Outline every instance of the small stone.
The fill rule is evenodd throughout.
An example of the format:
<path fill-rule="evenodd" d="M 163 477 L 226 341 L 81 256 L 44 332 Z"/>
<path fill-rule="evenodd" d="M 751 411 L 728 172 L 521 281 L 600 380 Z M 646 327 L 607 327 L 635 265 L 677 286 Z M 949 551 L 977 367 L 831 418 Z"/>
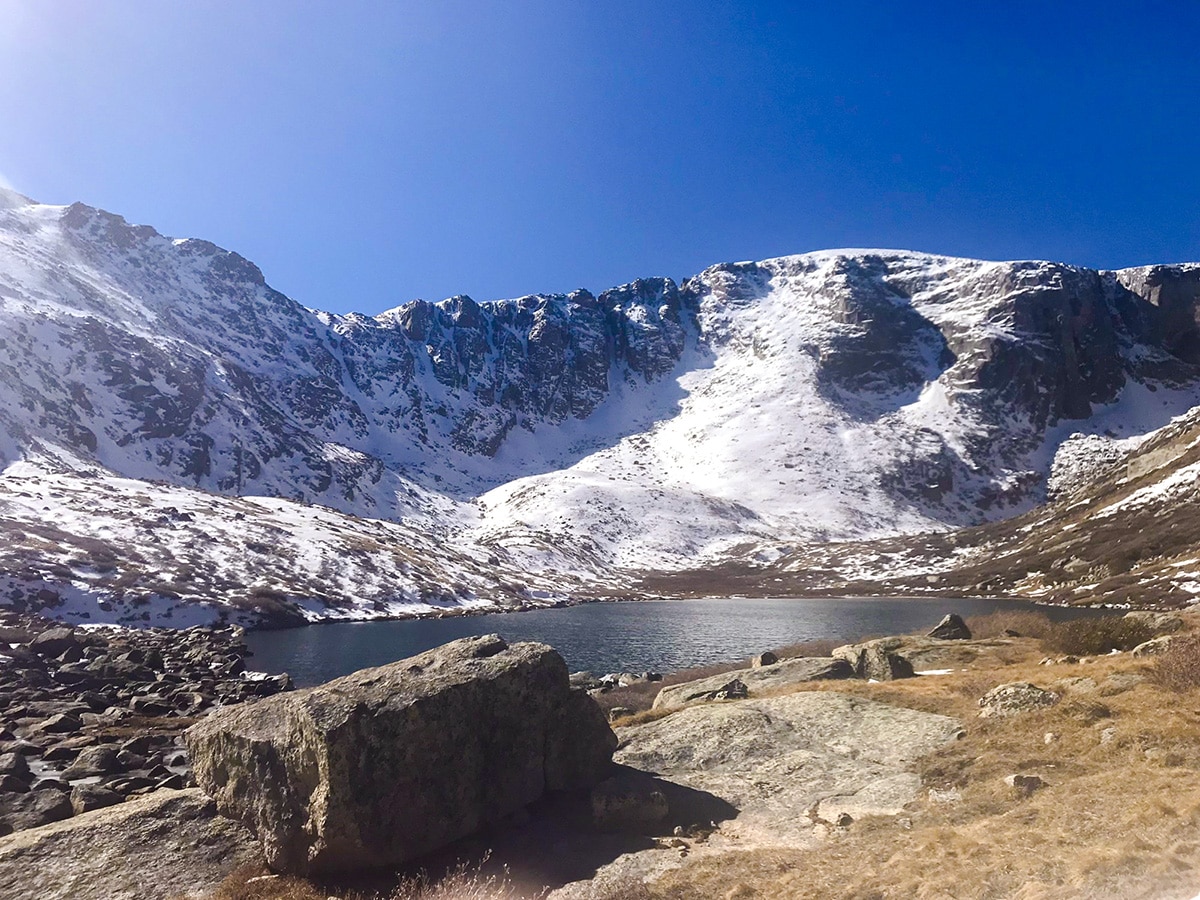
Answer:
<path fill-rule="evenodd" d="M 1044 744 L 1049 745 L 1053 743 L 1058 740 L 1059 736 L 1056 732 L 1046 732 L 1044 736 Z"/>
<path fill-rule="evenodd" d="M 945 790 L 935 789 L 929 789 L 928 798 L 931 803 L 938 804 L 951 804 L 961 802 L 962 798 L 961 791 L 957 788 L 950 788 Z"/>
<path fill-rule="evenodd" d="M 1110 743 L 1114 741 L 1117 735 L 1117 728 L 1110 726 L 1101 730 L 1100 735 L 1100 742 L 1102 745 Z"/>
<path fill-rule="evenodd" d="M 608 721 L 611 723 L 619 719 L 633 714 L 633 710 L 629 708 L 620 706 L 616 706 L 611 708 L 608 712 Z"/>
<path fill-rule="evenodd" d="M 851 815 L 848 813 L 843 812 L 838 816 L 835 825 L 840 828 L 845 828 L 850 826 L 854 821 Z"/>
<path fill-rule="evenodd" d="M 1013 774 L 1005 777 L 1004 783 L 1021 797 L 1027 797 L 1036 791 L 1047 786 L 1046 782 L 1038 776 L 1034 775 Z"/>
<path fill-rule="evenodd" d="M 774 653 L 770 651 L 766 651 L 751 658 L 751 668 L 761 668 L 765 666 L 773 665 L 779 662 L 778 656 Z"/>

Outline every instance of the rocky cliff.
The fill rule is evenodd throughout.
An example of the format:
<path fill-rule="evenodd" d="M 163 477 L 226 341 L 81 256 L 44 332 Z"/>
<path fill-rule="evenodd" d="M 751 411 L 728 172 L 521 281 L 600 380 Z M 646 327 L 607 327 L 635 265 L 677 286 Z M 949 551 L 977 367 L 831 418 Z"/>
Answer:
<path fill-rule="evenodd" d="M 1200 402 L 1200 264 L 1101 272 L 1047 262 L 986 262 L 891 251 L 835 251 L 713 267 L 682 282 L 647 278 L 612 290 L 479 302 L 466 297 L 406 303 L 377 316 L 318 313 L 273 290 L 253 263 L 201 240 L 175 240 L 88 206 L 47 207 L 7 192 L 0 203 L 0 521 L 10 538 L 0 558 L 9 602 L 122 620 L 214 603 L 202 618 L 233 602 L 251 616 L 272 603 L 308 617 L 386 614 L 449 605 L 526 602 L 628 583 L 635 573 L 777 558 L 801 543 L 870 539 L 974 525 L 1024 512 L 1045 499 L 1057 447 L 1073 432 L 1110 442 L 1147 434 Z"/>

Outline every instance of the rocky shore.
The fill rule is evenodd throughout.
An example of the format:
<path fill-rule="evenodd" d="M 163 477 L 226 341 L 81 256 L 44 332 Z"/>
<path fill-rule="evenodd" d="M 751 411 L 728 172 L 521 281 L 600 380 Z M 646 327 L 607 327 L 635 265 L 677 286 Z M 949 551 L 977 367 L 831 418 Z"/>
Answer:
<path fill-rule="evenodd" d="M 248 676 L 238 629 L 171 631 L 70 630 L 32 619 L 4 619 L 1 696 L 14 715 L 3 740 L 5 821 L 19 832 L 0 838 L 0 896 L 21 900 L 190 900 L 214 896 L 263 900 L 327 900 L 412 884 L 417 872 L 462 872 L 461 863 L 478 866 L 477 884 L 509 886 L 469 896 L 564 900 L 904 896 L 983 896 L 1013 896 L 1017 886 L 1066 871 L 1082 890 L 1029 896 L 1132 897 L 1130 882 L 1156 872 L 1157 856 L 1070 868 L 1070 854 L 1044 859 L 1023 846 L 1031 832 L 1047 846 L 1121 848 L 1128 823 L 1165 841 L 1200 807 L 1200 787 L 1180 799 L 1179 769 L 1200 770 L 1200 727 L 1171 691 L 1200 689 L 1200 671 L 1182 688 L 1166 688 L 1157 662 L 1169 648 L 1199 646 L 1186 617 L 1140 613 L 1064 625 L 1023 612 L 967 623 L 951 615 L 928 634 L 892 636 L 818 650 L 801 644 L 725 666 L 668 674 L 570 675 L 560 654 L 542 643 L 508 643 L 496 635 L 468 638 L 310 689 L 287 692 L 288 679 Z M 1153 898 L 1194 895 L 1194 881 L 1181 864 L 1154 886 L 1182 885 L 1192 893 L 1155 892 Z M 1127 802 L 1107 831 L 1084 811 L 1115 806 Z M 433 887 L 394 895 L 429 900 L 459 895 Z M 1145 786 L 1146 802 L 1127 800 L 1130 778 Z M 1200 863 L 1200 853 L 1177 848 L 1172 857 Z M 1116 892 L 1096 892 L 1097 878 L 1110 879 Z"/>
<path fill-rule="evenodd" d="M 110 627 L 74 628 L 33 616 L 0 611 L 0 835 L 44 825 L 161 789 L 182 789 L 194 783 L 181 733 L 211 710 L 291 689 L 287 675 L 270 676 L 246 671 L 247 650 L 240 627 L 134 630 Z"/>

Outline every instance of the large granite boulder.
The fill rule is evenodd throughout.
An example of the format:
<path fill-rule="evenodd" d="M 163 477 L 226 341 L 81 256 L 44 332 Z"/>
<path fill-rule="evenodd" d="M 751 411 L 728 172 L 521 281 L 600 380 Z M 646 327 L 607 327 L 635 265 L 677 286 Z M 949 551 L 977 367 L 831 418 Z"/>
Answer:
<path fill-rule="evenodd" d="M 586 790 L 607 776 L 617 741 L 598 706 L 585 692 L 571 689 L 565 662 L 550 646 L 537 643 L 506 644 L 498 635 L 462 639 L 417 656 L 381 667 L 363 670 L 318 687 L 216 711 L 186 734 L 197 784 L 217 800 L 220 811 L 247 824 L 260 837 L 267 863 L 279 871 L 308 874 L 393 866 L 436 849 L 511 814 L 550 791 Z"/>

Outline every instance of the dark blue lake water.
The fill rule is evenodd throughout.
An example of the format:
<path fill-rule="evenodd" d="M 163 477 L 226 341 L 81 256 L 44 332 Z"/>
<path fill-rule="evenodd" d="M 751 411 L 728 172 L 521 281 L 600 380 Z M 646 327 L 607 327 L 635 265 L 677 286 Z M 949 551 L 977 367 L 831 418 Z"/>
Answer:
<path fill-rule="evenodd" d="M 568 608 L 454 618 L 322 624 L 291 630 L 249 633 L 246 640 L 254 654 L 247 667 L 268 672 L 289 672 L 300 686 L 316 684 L 360 669 L 401 659 L 461 637 L 499 632 L 508 641 L 535 640 L 553 645 L 564 657 L 571 670 L 588 670 L 596 673 L 657 671 L 661 672 L 747 657 L 764 650 L 810 640 L 852 641 L 867 637 L 929 630 L 949 611 L 966 617 L 1006 609 L 1034 609 L 1061 620 L 1094 613 L 1039 606 L 1012 601 L 896 599 L 756 599 L 722 598 L 714 599 L 583 604 Z"/>

